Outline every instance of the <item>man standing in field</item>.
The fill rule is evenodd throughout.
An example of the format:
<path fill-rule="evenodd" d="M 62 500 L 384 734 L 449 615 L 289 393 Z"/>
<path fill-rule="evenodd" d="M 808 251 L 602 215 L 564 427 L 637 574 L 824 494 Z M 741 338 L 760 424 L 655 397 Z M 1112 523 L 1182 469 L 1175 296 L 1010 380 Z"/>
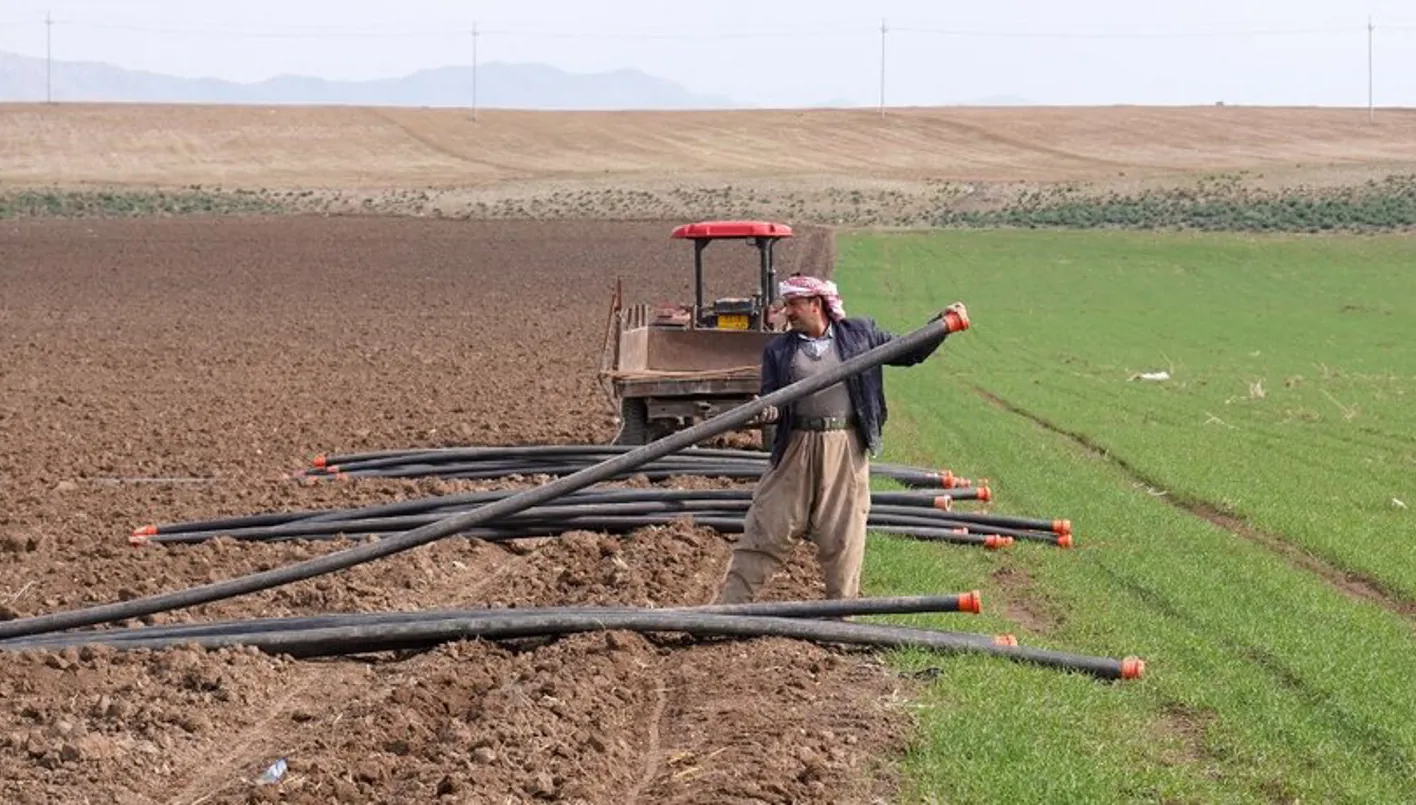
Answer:
<path fill-rule="evenodd" d="M 878 366 L 778 409 L 768 408 L 762 421 L 778 422 L 768 469 L 760 479 L 719 592 L 719 603 L 742 603 L 754 600 L 765 581 L 783 565 L 795 540 L 808 535 L 816 545 L 825 580 L 827 599 L 858 597 L 870 500 L 869 454 L 878 453 L 887 412 L 882 367 Z M 763 352 L 761 395 L 769 394 L 793 382 L 818 374 L 895 338 L 867 318 L 847 318 L 835 283 L 795 273 L 779 285 L 790 330 L 771 340 Z M 944 342 L 947 333 L 887 364 L 912 367 L 926 359 Z M 956 302 L 942 311 L 968 317 L 964 304 Z"/>

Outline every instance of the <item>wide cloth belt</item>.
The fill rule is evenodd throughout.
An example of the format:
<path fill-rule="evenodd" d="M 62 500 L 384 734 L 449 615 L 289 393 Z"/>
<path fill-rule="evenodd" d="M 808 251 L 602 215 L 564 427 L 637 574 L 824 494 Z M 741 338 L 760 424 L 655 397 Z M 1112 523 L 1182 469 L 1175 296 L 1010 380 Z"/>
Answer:
<path fill-rule="evenodd" d="M 845 430 L 852 428 L 856 422 L 855 417 L 810 417 L 806 418 L 798 417 L 793 419 L 792 424 L 793 429 L 812 431 L 822 431 Z"/>

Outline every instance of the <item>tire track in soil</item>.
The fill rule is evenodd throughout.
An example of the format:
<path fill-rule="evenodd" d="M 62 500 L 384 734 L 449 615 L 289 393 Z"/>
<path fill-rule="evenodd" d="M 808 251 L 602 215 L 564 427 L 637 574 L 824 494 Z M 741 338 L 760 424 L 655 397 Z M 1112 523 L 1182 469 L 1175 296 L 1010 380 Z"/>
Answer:
<path fill-rule="evenodd" d="M 305 700 L 318 684 L 323 688 L 317 697 L 323 708 L 332 712 L 342 709 L 364 691 L 360 684 L 361 671 L 374 665 L 365 662 L 338 660 L 333 663 L 301 663 L 292 667 L 288 692 L 271 706 L 266 716 L 239 733 L 231 741 L 224 741 L 190 763 L 188 769 L 204 770 L 180 791 L 165 801 L 170 805 L 204 802 L 241 782 L 237 769 L 253 769 L 263 761 L 249 750 L 254 746 L 275 746 L 283 733 L 287 732 L 291 717 L 297 709 L 291 705 Z M 450 597 L 448 607 L 480 603 L 481 593 L 513 570 L 525 566 L 527 556 L 505 551 L 491 554 L 500 558 L 494 568 L 470 588 L 456 580 L 446 581 L 433 590 L 440 598 L 445 594 L 462 590 L 464 595 Z M 307 737 L 301 741 L 281 745 L 270 758 L 295 755 L 309 746 Z M 275 722 L 282 717 L 286 720 L 286 730 L 276 727 Z"/>
<path fill-rule="evenodd" d="M 964 123 L 956 120 L 936 120 L 936 124 L 975 138 L 983 142 L 999 145 L 1019 151 L 1053 158 L 1062 162 L 1084 166 L 1125 169 L 1161 169 L 1162 166 L 1131 161 L 1116 160 L 1079 153 L 1009 136 L 991 128 L 980 125 Z"/>
<path fill-rule="evenodd" d="M 1385 587 L 1380 580 L 1352 571 L 1344 570 L 1308 553 L 1281 535 L 1264 531 L 1236 516 L 1223 513 L 1206 501 L 1170 495 L 1162 499 L 1171 507 L 1208 522 L 1236 536 L 1258 545 L 1278 555 L 1295 568 L 1316 576 L 1331 587 L 1351 599 L 1375 604 L 1406 619 L 1412 627 L 1416 629 L 1416 604 Z M 1144 473 L 1124 459 L 1112 453 L 1083 434 L 1063 428 L 980 387 L 975 387 L 975 393 L 995 407 L 1028 420 L 1047 431 L 1066 438 L 1083 451 L 1106 461 L 1123 472 L 1133 481 L 1151 488 L 1161 488 L 1161 484 Z"/>
<path fill-rule="evenodd" d="M 660 770 L 660 759 L 664 752 L 664 719 L 668 704 L 668 683 L 671 673 L 668 667 L 674 661 L 672 656 L 661 661 L 654 676 L 656 704 L 650 716 L 643 771 L 635 786 L 626 794 L 625 801 L 630 804 L 639 802 L 645 791 L 650 789 L 656 781 Z M 701 575 L 693 594 L 685 595 L 684 601 L 704 604 L 712 602 L 716 597 L 720 576 Z M 729 557 L 725 557 L 718 567 L 720 572 L 725 571 Z M 679 682 L 679 675 L 673 672 L 672 679 Z M 674 734 L 678 725 L 674 724 L 669 732 Z"/>
<path fill-rule="evenodd" d="M 335 682 L 341 690 L 356 689 L 343 667 L 340 680 L 330 680 L 325 666 L 318 666 L 301 671 L 304 678 L 297 684 L 288 687 L 286 693 L 267 712 L 266 716 L 241 732 L 230 741 L 224 741 L 202 757 L 193 761 L 190 768 L 200 770 L 197 776 L 180 790 L 165 800 L 168 805 L 194 804 L 207 801 L 231 787 L 241 785 L 243 781 L 241 770 L 253 771 L 259 764 L 256 753 L 251 751 L 254 746 L 274 746 L 282 731 L 274 724 L 278 719 L 289 714 L 291 704 L 302 699 L 320 682 Z M 295 746 L 276 750 L 276 757 L 289 753 Z"/>
<path fill-rule="evenodd" d="M 661 662 L 652 679 L 655 696 L 655 706 L 648 719 L 648 730 L 643 771 L 633 789 L 626 794 L 625 802 L 633 805 L 639 802 L 643 791 L 653 783 L 659 772 L 661 749 L 661 724 L 667 705 L 667 691 L 663 673 L 665 663 Z"/>
<path fill-rule="evenodd" d="M 401 120 L 389 112 L 374 108 L 367 108 L 365 112 L 380 121 L 395 128 L 405 136 L 438 155 L 447 157 L 471 166 L 483 167 L 522 178 L 539 175 L 516 166 L 476 157 L 452 148 Z"/>

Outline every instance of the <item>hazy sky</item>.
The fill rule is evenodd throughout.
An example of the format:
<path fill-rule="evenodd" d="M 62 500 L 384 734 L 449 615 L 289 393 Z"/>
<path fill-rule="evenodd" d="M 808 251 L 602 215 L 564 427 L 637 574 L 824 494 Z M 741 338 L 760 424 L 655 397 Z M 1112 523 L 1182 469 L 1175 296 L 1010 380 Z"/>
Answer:
<path fill-rule="evenodd" d="M 40 57 L 45 54 L 45 12 L 53 13 L 53 58 L 100 61 L 166 73 L 250 81 L 288 72 L 348 79 L 398 76 L 422 68 L 471 63 L 473 21 L 479 25 L 478 61 L 545 62 L 573 72 L 636 67 L 701 92 L 721 93 L 748 104 L 798 105 L 839 99 L 876 104 L 880 85 L 881 14 L 887 19 L 885 83 L 887 104 L 949 103 L 1006 95 L 1041 103 L 1215 103 L 1365 105 L 1367 101 L 1367 14 L 1375 17 L 1376 104 L 1416 106 L 1416 1 L 1407 0 L 1145 0 L 996 0 L 964 4 L 922 0 L 887 0 L 876 5 L 842 0 L 726 0 L 674 3 L 663 0 L 497 0 L 485 2 L 395 0 L 0 0 L 0 50 Z"/>

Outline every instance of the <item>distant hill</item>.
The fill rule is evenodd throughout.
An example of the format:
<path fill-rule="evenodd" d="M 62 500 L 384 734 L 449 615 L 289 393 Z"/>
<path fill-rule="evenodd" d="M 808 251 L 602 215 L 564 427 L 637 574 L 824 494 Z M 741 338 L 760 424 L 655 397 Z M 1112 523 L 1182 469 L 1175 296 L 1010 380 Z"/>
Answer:
<path fill-rule="evenodd" d="M 123 68 L 100 62 L 53 62 L 53 99 L 58 102 L 93 102 L 468 107 L 473 103 L 473 68 L 469 65 L 422 70 L 402 77 L 363 81 L 336 81 L 304 76 L 280 76 L 251 84 L 208 78 L 186 78 Z M 479 107 L 562 110 L 657 109 L 709 109 L 742 108 L 748 106 L 723 96 L 694 93 L 671 81 L 632 69 L 586 74 L 570 73 L 548 65 L 490 62 L 477 67 L 476 100 Z M 46 96 L 46 65 L 43 59 L 0 52 L 0 101 L 43 101 Z"/>

